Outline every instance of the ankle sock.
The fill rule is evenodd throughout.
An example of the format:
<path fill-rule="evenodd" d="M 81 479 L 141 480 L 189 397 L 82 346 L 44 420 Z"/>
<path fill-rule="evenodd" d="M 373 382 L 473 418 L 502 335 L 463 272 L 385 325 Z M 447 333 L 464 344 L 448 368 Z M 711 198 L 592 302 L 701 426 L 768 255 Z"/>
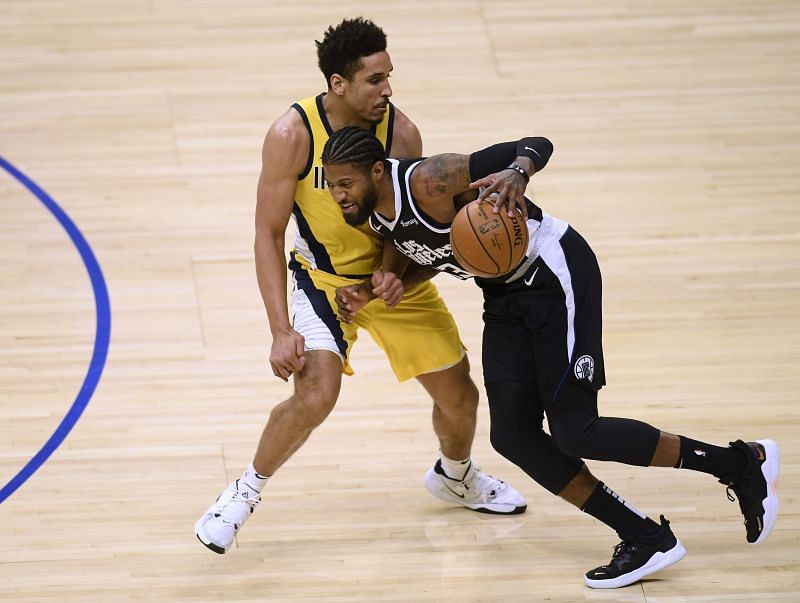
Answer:
<path fill-rule="evenodd" d="M 251 463 L 242 475 L 241 479 L 248 487 L 257 492 L 260 493 L 265 485 L 270 476 L 263 476 L 257 473 L 252 463 Z"/>
<path fill-rule="evenodd" d="M 690 439 L 680 435 L 680 457 L 676 467 L 698 471 L 713 475 L 718 478 L 737 474 L 745 468 L 747 460 L 740 450 L 730 447 L 721 447 Z"/>
<path fill-rule="evenodd" d="M 628 504 L 617 494 L 606 485 L 600 482 L 581 508 L 582 511 L 594 517 L 615 530 L 622 540 L 635 542 L 645 540 L 654 536 L 660 531 L 660 525 Z"/>
<path fill-rule="evenodd" d="M 455 480 L 462 480 L 469 469 L 471 462 L 470 456 L 463 460 L 453 460 L 448 458 L 442 453 L 440 453 L 440 459 L 442 468 L 448 477 Z"/>

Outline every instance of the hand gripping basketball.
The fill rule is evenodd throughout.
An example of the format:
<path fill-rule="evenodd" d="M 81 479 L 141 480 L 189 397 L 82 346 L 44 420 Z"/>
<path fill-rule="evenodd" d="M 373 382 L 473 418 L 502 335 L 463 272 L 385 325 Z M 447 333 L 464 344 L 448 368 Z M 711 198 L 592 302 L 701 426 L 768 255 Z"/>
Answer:
<path fill-rule="evenodd" d="M 451 226 L 450 237 L 451 249 L 456 260 L 464 269 L 477 276 L 489 278 L 502 276 L 510 272 L 523 261 L 528 245 L 528 232 L 526 222 L 518 209 L 510 218 L 506 212 L 493 213 L 493 203 L 487 199 L 468 203 L 456 215 Z"/>

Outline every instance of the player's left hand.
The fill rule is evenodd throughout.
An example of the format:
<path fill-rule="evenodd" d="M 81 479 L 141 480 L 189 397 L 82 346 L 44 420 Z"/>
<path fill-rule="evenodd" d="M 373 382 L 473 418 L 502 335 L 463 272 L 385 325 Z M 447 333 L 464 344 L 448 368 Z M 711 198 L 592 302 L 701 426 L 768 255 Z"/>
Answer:
<path fill-rule="evenodd" d="M 470 183 L 470 189 L 480 189 L 477 202 L 481 202 L 486 199 L 493 203 L 495 214 L 505 209 L 509 217 L 513 217 L 515 209 L 519 210 L 524 218 L 527 219 L 527 208 L 524 197 L 527 183 L 523 175 L 511 169 L 505 169 Z"/>
<path fill-rule="evenodd" d="M 360 283 L 360 284 L 337 288 L 335 294 L 335 299 L 339 314 L 343 322 L 350 324 L 354 322 L 355 315 L 362 308 L 373 298 L 368 283 Z"/>
<path fill-rule="evenodd" d="M 386 272 L 379 270 L 372 274 L 371 281 L 373 286 L 372 293 L 378 298 L 383 299 L 387 306 L 391 308 L 395 307 L 403 298 L 404 287 L 401 279 L 391 272 Z"/>

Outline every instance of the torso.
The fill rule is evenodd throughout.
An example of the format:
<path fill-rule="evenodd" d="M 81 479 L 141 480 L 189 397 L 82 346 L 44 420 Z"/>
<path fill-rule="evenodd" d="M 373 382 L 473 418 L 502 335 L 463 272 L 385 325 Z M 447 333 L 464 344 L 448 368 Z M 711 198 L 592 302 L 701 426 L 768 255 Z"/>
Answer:
<path fill-rule="evenodd" d="M 292 259 L 304 268 L 316 269 L 339 275 L 356 276 L 368 275 L 380 268 L 382 257 L 382 241 L 366 224 L 361 228 L 355 228 L 345 223 L 341 210 L 327 190 L 321 160 L 322 150 L 332 132 L 322 105 L 323 94 L 300 101 L 292 106 L 301 116 L 311 138 L 308 159 L 303 172 L 299 175 L 292 212 L 297 224 L 297 231 Z M 395 110 L 391 103 L 382 121 L 373 128 L 373 133 L 385 147 L 388 155 L 391 151 L 393 126 Z"/>

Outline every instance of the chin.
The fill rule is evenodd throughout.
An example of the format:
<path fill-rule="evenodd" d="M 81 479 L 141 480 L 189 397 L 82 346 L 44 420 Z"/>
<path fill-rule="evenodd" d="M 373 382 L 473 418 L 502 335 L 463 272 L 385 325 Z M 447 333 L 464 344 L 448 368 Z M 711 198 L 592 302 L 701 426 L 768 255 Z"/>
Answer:
<path fill-rule="evenodd" d="M 364 225 L 368 219 L 368 215 L 362 215 L 360 212 L 356 214 L 344 214 L 344 220 L 348 225 L 356 227 Z"/>
<path fill-rule="evenodd" d="M 366 119 L 369 122 L 373 124 L 379 124 L 383 119 L 388 109 L 388 107 L 377 113 L 377 110 L 369 115 Z"/>

